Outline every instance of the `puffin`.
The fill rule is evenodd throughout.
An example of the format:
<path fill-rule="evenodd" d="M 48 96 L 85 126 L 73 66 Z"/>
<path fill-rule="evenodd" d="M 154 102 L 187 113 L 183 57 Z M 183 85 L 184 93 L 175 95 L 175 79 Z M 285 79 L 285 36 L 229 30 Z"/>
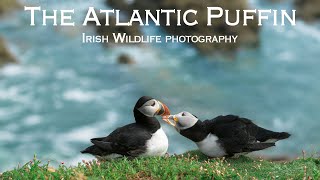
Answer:
<path fill-rule="evenodd" d="M 93 145 L 80 152 L 86 154 L 87 153 L 95 156 L 99 160 L 109 160 L 126 156 L 127 157 L 152 156 L 163 156 L 167 152 L 168 146 L 168 139 L 159 122 L 154 116 L 163 116 L 170 115 L 170 111 L 168 107 L 163 103 L 151 97 L 147 96 L 142 96 L 136 103 L 133 110 L 135 122 L 116 129 L 107 136 L 105 137 L 94 138 L 90 140 L 93 144 Z"/>
<path fill-rule="evenodd" d="M 250 153 L 250 152 L 262 150 L 274 146 L 277 141 L 289 138 L 290 134 L 286 132 L 276 132 L 268 130 L 258 126 L 248 119 L 233 115 L 219 116 L 209 120 L 201 121 L 194 115 L 188 112 L 181 112 L 174 115 L 164 116 L 162 120 L 175 127 L 180 134 L 194 142 L 202 153 L 209 157 L 236 157 Z"/>

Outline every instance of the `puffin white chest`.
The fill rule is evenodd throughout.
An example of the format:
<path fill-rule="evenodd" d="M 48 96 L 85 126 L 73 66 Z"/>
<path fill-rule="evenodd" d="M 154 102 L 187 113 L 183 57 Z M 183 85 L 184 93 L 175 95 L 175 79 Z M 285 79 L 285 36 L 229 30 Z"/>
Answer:
<path fill-rule="evenodd" d="M 210 157 L 221 157 L 227 155 L 227 154 L 222 146 L 218 142 L 218 137 L 210 133 L 205 139 L 201 141 L 196 143 L 200 151 L 206 155 Z"/>
<path fill-rule="evenodd" d="M 145 153 L 142 155 L 147 156 L 160 156 L 164 155 L 167 151 L 168 147 L 168 139 L 162 128 L 161 128 L 155 132 L 152 136 L 151 139 L 147 141 L 146 145 L 147 149 Z"/>

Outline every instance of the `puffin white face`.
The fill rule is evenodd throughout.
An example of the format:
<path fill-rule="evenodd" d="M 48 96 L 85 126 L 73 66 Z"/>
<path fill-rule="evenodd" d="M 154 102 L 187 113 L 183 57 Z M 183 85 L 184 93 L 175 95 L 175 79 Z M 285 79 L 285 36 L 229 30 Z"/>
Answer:
<path fill-rule="evenodd" d="M 188 112 L 181 112 L 175 115 L 164 116 L 163 119 L 165 121 L 176 128 L 178 131 L 182 130 L 187 129 L 193 126 L 197 123 L 198 120 L 199 119 L 190 113 Z"/>
<path fill-rule="evenodd" d="M 167 106 L 159 101 L 155 100 L 156 99 L 151 99 L 143 104 L 140 108 L 138 108 L 139 111 L 146 116 L 151 117 L 153 117 L 157 115 L 163 116 L 171 114 Z"/>

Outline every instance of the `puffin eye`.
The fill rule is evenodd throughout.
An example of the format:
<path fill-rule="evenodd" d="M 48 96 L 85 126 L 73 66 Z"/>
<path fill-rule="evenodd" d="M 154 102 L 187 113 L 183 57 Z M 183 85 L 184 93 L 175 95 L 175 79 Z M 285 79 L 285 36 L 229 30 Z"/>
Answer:
<path fill-rule="evenodd" d="M 155 104 L 155 100 L 151 105 L 153 107 L 154 107 L 156 103 Z"/>
<path fill-rule="evenodd" d="M 182 116 L 186 116 L 185 113 L 182 113 Z"/>

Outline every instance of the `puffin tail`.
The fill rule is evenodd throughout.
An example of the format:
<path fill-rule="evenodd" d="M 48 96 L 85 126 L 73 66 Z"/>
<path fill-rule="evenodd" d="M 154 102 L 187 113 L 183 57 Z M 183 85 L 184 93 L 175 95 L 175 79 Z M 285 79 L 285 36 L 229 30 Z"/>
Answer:
<path fill-rule="evenodd" d="M 112 151 L 112 143 L 103 141 L 99 141 L 99 140 L 92 139 L 91 141 L 94 145 L 103 150 L 109 152 L 107 151 Z"/>
<path fill-rule="evenodd" d="M 280 140 L 289 138 L 289 137 L 292 135 L 286 132 L 280 132 L 282 133 L 277 133 L 276 139 Z"/>
<path fill-rule="evenodd" d="M 260 129 L 257 135 L 256 139 L 260 141 L 260 142 L 267 143 L 273 143 L 278 141 L 281 140 L 289 138 L 292 135 L 286 132 L 274 132 L 266 129 L 260 128 Z"/>
<path fill-rule="evenodd" d="M 83 154 L 90 153 L 92 151 L 93 147 L 94 146 L 91 146 L 87 148 L 81 151 L 79 151 Z"/>
<path fill-rule="evenodd" d="M 253 151 L 257 151 L 265 149 L 270 147 L 275 146 L 275 143 L 255 143 L 253 144 L 252 144 L 249 146 L 247 148 L 249 152 Z"/>
<path fill-rule="evenodd" d="M 85 154 L 100 155 L 102 153 L 101 149 L 94 145 L 93 145 L 79 152 L 83 153 L 81 154 Z"/>
<path fill-rule="evenodd" d="M 274 143 L 280 140 L 286 139 L 290 137 L 291 136 L 290 134 L 286 132 L 282 132 L 278 133 L 279 132 L 274 132 L 263 142 L 266 143 Z"/>

